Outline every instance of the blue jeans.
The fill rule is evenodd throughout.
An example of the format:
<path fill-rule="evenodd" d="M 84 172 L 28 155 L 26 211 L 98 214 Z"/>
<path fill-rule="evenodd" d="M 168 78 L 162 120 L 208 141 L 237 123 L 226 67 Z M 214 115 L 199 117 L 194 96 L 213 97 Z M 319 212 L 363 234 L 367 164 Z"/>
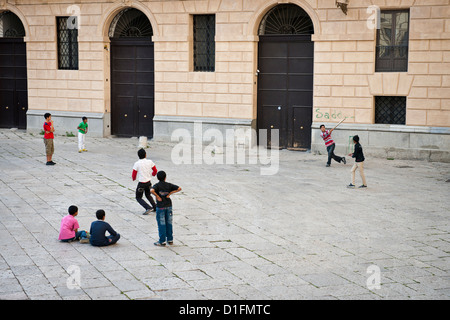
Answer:
<path fill-rule="evenodd" d="M 331 159 L 333 159 L 338 162 L 340 163 L 342 161 L 342 157 L 338 156 L 334 154 L 335 146 L 334 142 L 333 144 L 327 147 L 328 159 L 327 164 L 330 165 L 331 163 Z"/>
<path fill-rule="evenodd" d="M 115 244 L 120 238 L 120 234 L 118 233 L 117 232 L 116 236 L 111 235 L 106 237 L 105 240 L 105 242 L 97 242 L 93 243 L 91 242 L 90 241 L 91 245 L 99 247 L 103 246 L 107 246 Z"/>
<path fill-rule="evenodd" d="M 168 207 L 160 208 L 156 207 L 156 218 L 158 227 L 159 237 L 159 243 L 165 243 L 167 238 L 167 241 L 173 241 L 172 211 L 172 207 Z"/>
<path fill-rule="evenodd" d="M 81 231 L 77 231 L 75 236 L 74 238 L 59 240 L 62 242 L 71 242 L 77 240 L 83 239 L 87 239 L 87 233 L 83 230 Z"/>

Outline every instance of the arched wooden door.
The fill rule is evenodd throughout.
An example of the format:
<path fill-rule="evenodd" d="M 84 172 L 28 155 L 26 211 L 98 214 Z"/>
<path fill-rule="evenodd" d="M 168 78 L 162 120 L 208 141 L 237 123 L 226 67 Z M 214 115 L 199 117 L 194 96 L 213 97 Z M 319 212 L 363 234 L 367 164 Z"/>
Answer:
<path fill-rule="evenodd" d="M 154 47 L 151 37 L 153 33 L 149 19 L 140 10 L 128 8 L 121 11 L 113 20 L 110 27 L 111 53 L 111 133 L 120 136 L 142 136 L 153 137 L 154 97 Z"/>
<path fill-rule="evenodd" d="M 258 64 L 257 128 L 268 130 L 268 148 L 276 145 L 270 138 L 270 129 L 279 129 L 278 147 L 301 150 L 309 149 L 311 145 L 311 135 L 313 96 L 313 68 L 314 46 L 310 36 L 314 32 L 312 21 L 304 10 L 294 4 L 281 4 L 271 9 L 263 18 L 259 29 Z"/>
<path fill-rule="evenodd" d="M 24 41 L 25 31 L 22 23 L 18 17 L 10 11 L 0 12 L 0 128 L 13 128 L 26 129 L 26 115 L 28 107 L 26 44 Z"/>

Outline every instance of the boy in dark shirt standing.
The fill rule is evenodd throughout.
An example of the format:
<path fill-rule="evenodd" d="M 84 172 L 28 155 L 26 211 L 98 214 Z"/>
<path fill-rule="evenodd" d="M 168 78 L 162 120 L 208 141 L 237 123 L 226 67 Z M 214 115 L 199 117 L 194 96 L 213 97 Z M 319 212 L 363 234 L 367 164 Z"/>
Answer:
<path fill-rule="evenodd" d="M 100 209 L 96 211 L 96 216 L 98 220 L 91 223 L 90 234 L 91 235 L 90 240 L 91 245 L 96 246 L 106 246 L 114 244 L 120 239 L 120 235 L 108 224 L 110 223 L 105 222 L 105 211 Z M 109 231 L 110 236 L 106 236 L 106 231 Z"/>
<path fill-rule="evenodd" d="M 352 168 L 351 170 L 352 176 L 352 181 L 353 182 L 348 185 L 349 188 L 354 188 L 355 186 L 355 171 L 359 168 L 360 173 L 362 180 L 363 184 L 358 188 L 365 188 L 368 186 L 367 185 L 364 173 L 364 160 L 365 160 L 363 152 L 362 147 L 359 142 L 359 137 L 360 136 L 356 135 L 353 137 L 353 141 L 355 145 L 354 148 L 354 153 L 349 154 L 349 156 L 351 156 L 355 159 L 355 163 Z"/>
<path fill-rule="evenodd" d="M 172 208 L 172 204 L 170 196 L 175 193 L 181 191 L 181 189 L 179 186 L 166 182 L 166 173 L 163 171 L 158 171 L 157 176 L 159 182 L 151 188 L 151 192 L 156 198 L 156 218 L 158 226 L 159 240 L 153 244 L 159 246 L 166 246 L 166 238 L 169 245 L 173 244 Z"/>

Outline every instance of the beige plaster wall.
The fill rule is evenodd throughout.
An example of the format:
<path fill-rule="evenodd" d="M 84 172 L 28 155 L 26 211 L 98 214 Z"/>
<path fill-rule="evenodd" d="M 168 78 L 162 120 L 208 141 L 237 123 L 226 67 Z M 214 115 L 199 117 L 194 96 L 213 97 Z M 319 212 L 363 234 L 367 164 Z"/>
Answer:
<path fill-rule="evenodd" d="M 125 7 L 134 7 L 144 12 L 149 18 L 154 29 L 155 57 L 155 114 L 161 115 L 256 119 L 257 67 L 257 28 L 262 17 L 272 6 L 290 1 L 258 0 L 116 1 L 107 0 L 83 1 L 0 0 L 0 10 L 11 10 L 21 18 L 26 30 L 28 70 L 29 109 L 86 112 L 110 112 L 109 57 L 107 32 L 112 18 Z M 347 16 L 335 4 L 335 0 L 293 0 L 292 2 L 304 8 L 312 18 L 315 30 L 313 37 L 315 44 L 314 109 L 313 122 L 337 121 L 333 117 L 348 117 L 348 122 L 369 124 L 374 122 L 374 95 L 407 95 L 407 125 L 434 126 L 450 126 L 450 0 L 350 0 Z M 366 11 L 372 4 L 384 9 L 410 8 L 409 72 L 397 73 L 374 73 L 376 30 L 367 27 L 367 20 L 372 15 Z M 216 72 L 192 72 L 192 14 L 216 13 Z M 56 16 L 68 16 L 68 7 L 75 3 L 80 8 L 79 51 L 79 70 L 57 70 Z"/>
<path fill-rule="evenodd" d="M 374 123 L 374 96 L 382 95 L 407 96 L 407 110 L 406 125 L 437 126 L 450 126 L 450 86 L 448 76 L 450 72 L 449 56 L 450 52 L 450 1 L 443 0 L 350 0 L 347 17 L 334 9 L 333 1 L 318 1 L 318 13 L 321 19 L 322 33 L 313 36 L 316 52 L 315 56 L 314 121 L 327 121 L 323 115 L 347 117 L 346 123 Z M 375 55 L 376 29 L 368 28 L 367 23 L 374 13 L 366 9 L 372 5 L 376 5 L 381 9 L 395 9 L 410 8 L 409 72 L 375 73 Z M 335 122 L 335 118 L 329 120 Z"/>

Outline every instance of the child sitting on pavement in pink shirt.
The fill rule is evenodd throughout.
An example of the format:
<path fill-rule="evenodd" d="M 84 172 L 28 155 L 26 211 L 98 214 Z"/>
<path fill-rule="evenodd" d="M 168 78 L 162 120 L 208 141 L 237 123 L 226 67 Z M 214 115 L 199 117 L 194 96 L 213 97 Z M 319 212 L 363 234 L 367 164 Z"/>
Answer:
<path fill-rule="evenodd" d="M 86 231 L 82 230 L 83 231 L 78 231 L 79 226 L 78 222 L 75 218 L 78 214 L 78 209 L 75 205 L 71 205 L 68 210 L 69 214 L 61 219 L 61 224 L 60 231 L 58 240 L 65 242 L 70 242 L 76 240 L 80 240 L 80 243 L 89 243 L 88 235 Z"/>

